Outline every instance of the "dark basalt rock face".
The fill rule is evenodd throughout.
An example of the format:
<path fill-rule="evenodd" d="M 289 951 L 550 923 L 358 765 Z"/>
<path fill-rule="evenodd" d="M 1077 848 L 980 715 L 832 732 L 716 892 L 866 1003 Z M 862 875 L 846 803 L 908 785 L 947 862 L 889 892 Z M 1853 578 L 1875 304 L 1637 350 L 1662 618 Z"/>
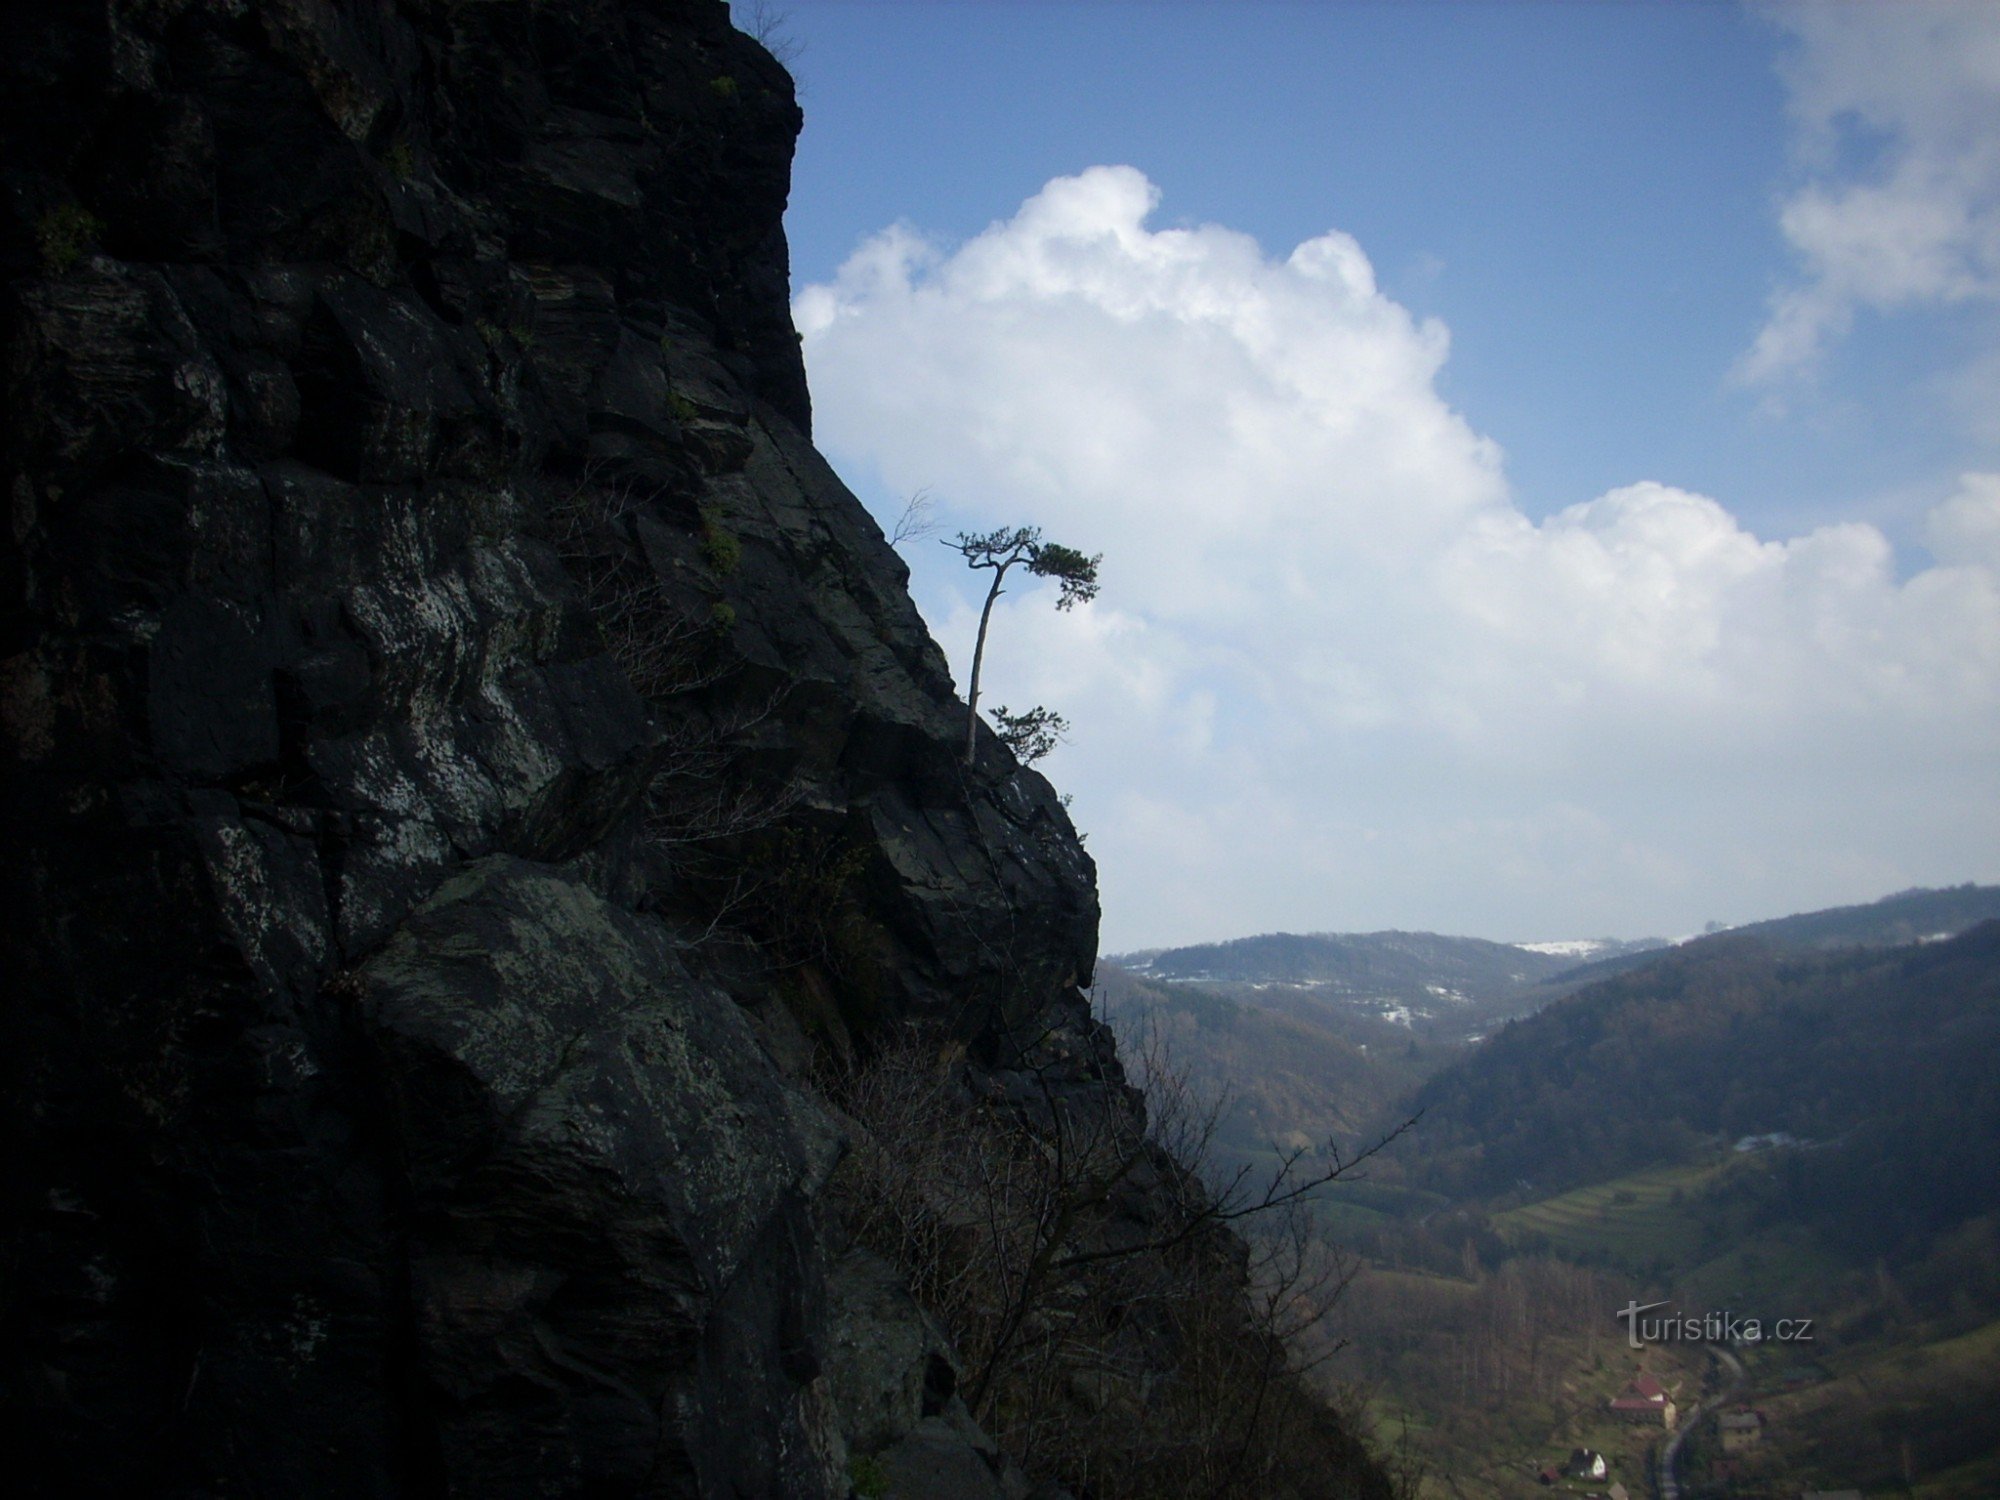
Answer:
<path fill-rule="evenodd" d="M 963 766 L 961 707 L 880 532 L 812 449 L 780 224 L 798 115 L 787 75 L 710 0 L 16 0 L 0 18 L 0 264 L 4 264 L 6 550 L 0 697 L 8 772 L 0 1384 L 15 1494 L 837 1496 L 853 1436 L 965 1494 L 1022 1490 L 956 1401 L 936 1332 L 876 1266 L 825 1245 L 813 1205 L 842 1141 L 803 1070 L 916 1018 L 953 1033 L 1000 1079 L 1022 1017 L 1071 1040 L 1079 1086 L 1119 1088 L 1108 1039 L 1080 1003 L 1096 940 L 1092 868 L 1048 786 L 990 740 Z"/>

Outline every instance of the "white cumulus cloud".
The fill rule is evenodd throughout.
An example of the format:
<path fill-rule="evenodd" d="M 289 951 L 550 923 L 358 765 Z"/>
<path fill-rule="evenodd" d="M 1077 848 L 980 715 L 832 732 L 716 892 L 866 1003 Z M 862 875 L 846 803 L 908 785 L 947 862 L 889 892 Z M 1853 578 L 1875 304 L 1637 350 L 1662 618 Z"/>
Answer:
<path fill-rule="evenodd" d="M 1986 0 L 1898 0 L 1892 4 L 1795 4 L 1766 7 L 1766 13 L 1791 34 L 1796 48 L 1784 70 L 1792 114 L 1811 176 L 1782 206 L 1780 226 L 1801 261 L 1802 277 L 1773 297 L 1771 316 L 1736 372 L 1747 381 L 1767 380 L 1810 368 L 1861 310 L 1888 311 L 1911 306 L 1989 303 L 2000 295 L 2000 7 Z"/>
<path fill-rule="evenodd" d="M 2000 571 L 2000 474 L 1969 474 L 1962 476 L 1960 489 L 1930 514 L 1926 531 L 1929 548 L 1941 563 L 1978 565 Z"/>
<path fill-rule="evenodd" d="M 1438 394 L 1449 334 L 1381 294 L 1362 246 L 1333 231 L 1276 258 L 1227 228 L 1151 228 L 1158 191 L 1131 167 L 1100 167 L 1050 183 L 1012 218 L 953 248 L 896 227 L 862 246 L 833 281 L 798 296 L 820 440 L 847 471 L 891 496 L 929 487 L 966 530 L 1025 523 L 1105 559 L 1098 602 L 1058 614 L 1046 589 L 1012 588 L 997 608 L 983 681 L 991 703 L 1052 705 L 1076 726 L 1049 768 L 1076 801 L 1101 867 L 1111 947 L 1284 928 L 1418 926 L 1528 938 L 1639 931 L 1883 893 L 1920 880 L 1993 876 L 2000 830 L 2000 476 L 1972 475 L 1931 516 L 1934 567 L 1905 577 L 1881 533 L 1851 522 L 1780 540 L 1751 535 L 1718 500 L 1652 481 L 1629 485 L 1535 522 L 1512 503 L 1500 453 Z M 964 677 L 980 596 L 945 548 L 916 556 L 919 599 Z"/>

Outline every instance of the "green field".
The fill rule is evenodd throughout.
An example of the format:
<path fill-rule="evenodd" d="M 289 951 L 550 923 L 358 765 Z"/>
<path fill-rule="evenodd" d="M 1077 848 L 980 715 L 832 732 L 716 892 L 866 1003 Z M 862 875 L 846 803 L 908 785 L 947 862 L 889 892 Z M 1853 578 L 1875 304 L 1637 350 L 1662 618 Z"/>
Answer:
<path fill-rule="evenodd" d="M 1609 1265 L 1670 1289 L 1684 1305 L 1763 1317 L 1808 1316 L 1823 1309 L 1813 1298 L 1848 1269 L 1799 1226 L 1780 1226 L 1752 1231 L 1737 1212 L 1726 1211 L 1706 1195 L 1726 1175 L 1763 1169 L 1759 1160 L 1725 1156 L 1694 1163 L 1654 1168 L 1576 1190 L 1494 1215 L 1494 1227 L 1516 1251 L 1544 1250 L 1566 1258 Z"/>
<path fill-rule="evenodd" d="M 1726 1158 L 1692 1164 L 1653 1168 L 1495 1214 L 1494 1228 L 1515 1248 L 1524 1250 L 1544 1246 L 1554 1253 L 1577 1259 L 1602 1259 L 1642 1274 L 1662 1268 L 1689 1266 L 1702 1258 L 1704 1226 L 1694 1211 L 1694 1202 L 1708 1185 L 1735 1164 Z"/>

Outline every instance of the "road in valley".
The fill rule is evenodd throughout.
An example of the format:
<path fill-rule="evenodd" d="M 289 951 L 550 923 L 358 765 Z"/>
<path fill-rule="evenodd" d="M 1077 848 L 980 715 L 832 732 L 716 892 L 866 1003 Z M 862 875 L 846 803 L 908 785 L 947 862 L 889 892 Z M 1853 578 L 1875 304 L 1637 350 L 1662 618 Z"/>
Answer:
<path fill-rule="evenodd" d="M 1678 1427 L 1660 1451 L 1655 1471 L 1655 1486 L 1659 1500 L 1682 1500 L 1678 1465 L 1682 1443 L 1699 1421 L 1705 1407 L 1698 1402 L 1684 1414 Z M 1715 1405 L 1725 1404 L 1746 1378 L 1743 1366 L 1733 1353 L 1718 1345 L 1707 1345 L 1706 1350 L 1728 1371 L 1728 1380 L 1714 1400 Z"/>

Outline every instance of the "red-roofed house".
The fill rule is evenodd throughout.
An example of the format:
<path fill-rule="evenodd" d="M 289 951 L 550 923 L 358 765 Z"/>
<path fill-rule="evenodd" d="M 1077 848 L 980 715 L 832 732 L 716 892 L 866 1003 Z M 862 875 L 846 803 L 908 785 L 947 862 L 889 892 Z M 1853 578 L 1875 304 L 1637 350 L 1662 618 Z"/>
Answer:
<path fill-rule="evenodd" d="M 1676 1420 L 1676 1406 L 1665 1389 L 1656 1378 L 1643 1371 L 1626 1387 L 1624 1392 L 1609 1403 L 1610 1412 L 1616 1419 L 1637 1424 L 1653 1424 L 1672 1429 Z"/>

